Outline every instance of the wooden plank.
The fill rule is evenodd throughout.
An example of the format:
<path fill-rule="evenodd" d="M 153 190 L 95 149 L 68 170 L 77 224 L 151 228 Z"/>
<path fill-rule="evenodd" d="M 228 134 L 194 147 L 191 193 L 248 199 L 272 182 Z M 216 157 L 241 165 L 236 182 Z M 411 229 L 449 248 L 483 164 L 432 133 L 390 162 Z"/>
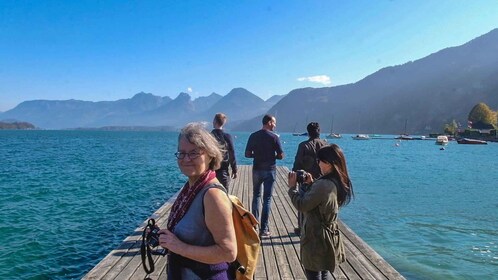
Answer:
<path fill-rule="evenodd" d="M 285 167 L 278 166 L 270 216 L 270 229 L 273 237 L 263 239 L 260 258 L 254 279 L 305 279 L 304 271 L 300 261 L 300 245 L 299 236 L 294 234 L 294 229 L 297 225 L 297 212 L 290 201 L 287 192 L 287 174 L 289 170 Z M 346 225 L 339 221 L 339 228 L 343 236 L 346 251 L 347 261 L 339 266 L 333 275 L 333 279 L 405 279 L 398 272 Z M 143 279 L 147 276 L 142 268 L 140 252 L 141 235 L 147 219 L 130 236 L 126 238 L 120 246 L 111 252 L 89 272 L 82 279 Z M 229 188 L 229 192 L 237 196 L 249 210 L 251 206 L 252 194 L 252 166 L 244 165 L 238 167 L 238 177 L 233 179 Z M 164 228 L 173 202 L 176 198 L 177 193 L 150 216 L 155 218 L 159 227 Z M 166 279 L 167 257 L 154 256 L 156 270 L 147 278 L 152 279 Z"/>
<path fill-rule="evenodd" d="M 294 229 L 297 225 L 297 213 L 295 209 L 291 204 L 287 192 L 288 189 L 287 184 L 287 176 L 288 170 L 277 168 L 277 181 L 275 189 L 277 195 L 274 196 L 275 204 L 275 215 L 277 215 L 276 220 L 277 227 L 286 256 L 287 260 L 286 261 L 289 265 L 292 274 L 295 279 L 305 279 L 304 272 L 299 258 L 300 252 L 300 237 L 294 233 Z"/>

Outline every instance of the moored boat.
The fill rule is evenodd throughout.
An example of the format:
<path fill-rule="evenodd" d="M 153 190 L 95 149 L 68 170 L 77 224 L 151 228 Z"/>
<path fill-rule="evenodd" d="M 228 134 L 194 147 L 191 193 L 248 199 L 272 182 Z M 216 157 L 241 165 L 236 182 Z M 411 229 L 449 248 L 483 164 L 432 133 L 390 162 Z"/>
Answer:
<path fill-rule="evenodd" d="M 371 138 L 367 135 L 365 134 L 357 134 L 356 136 L 352 136 L 353 140 L 368 140 Z"/>
<path fill-rule="evenodd" d="M 326 136 L 326 138 L 333 139 L 342 138 L 342 135 L 341 134 L 331 133 L 330 134 Z"/>
<path fill-rule="evenodd" d="M 487 144 L 487 141 L 475 139 L 465 138 L 460 138 L 462 139 L 458 139 L 457 142 L 459 144 Z"/>
<path fill-rule="evenodd" d="M 447 145 L 449 141 L 447 136 L 443 135 L 439 135 L 441 136 L 437 136 L 437 138 L 435 144 L 438 145 Z"/>
<path fill-rule="evenodd" d="M 399 136 L 394 139 L 403 140 L 413 140 L 414 138 L 406 134 L 403 134 Z"/>

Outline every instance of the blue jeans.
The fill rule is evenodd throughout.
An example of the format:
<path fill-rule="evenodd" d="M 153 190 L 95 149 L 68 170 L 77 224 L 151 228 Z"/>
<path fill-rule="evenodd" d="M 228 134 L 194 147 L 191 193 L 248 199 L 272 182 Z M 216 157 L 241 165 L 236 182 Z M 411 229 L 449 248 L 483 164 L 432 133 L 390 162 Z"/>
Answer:
<path fill-rule="evenodd" d="M 253 184 L 252 214 L 260 221 L 260 231 L 261 233 L 269 230 L 268 222 L 271 204 L 272 195 L 273 191 L 276 174 L 276 170 L 252 170 Z M 261 188 L 262 183 L 263 185 L 263 203 L 261 218 L 260 215 L 260 210 Z"/>

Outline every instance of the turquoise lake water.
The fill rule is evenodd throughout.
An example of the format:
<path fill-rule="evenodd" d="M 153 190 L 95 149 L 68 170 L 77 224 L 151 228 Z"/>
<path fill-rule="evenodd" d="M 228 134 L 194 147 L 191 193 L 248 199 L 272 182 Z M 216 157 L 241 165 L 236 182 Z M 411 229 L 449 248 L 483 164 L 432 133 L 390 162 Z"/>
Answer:
<path fill-rule="evenodd" d="M 47 131 L 0 131 L 0 279 L 77 279 L 83 276 L 183 185 L 185 179 L 179 171 L 173 154 L 176 150 L 177 133 L 157 132 Z M 462 145 L 452 142 L 443 150 L 432 141 L 405 141 L 395 147 L 395 140 L 354 141 L 348 135 L 341 139 L 331 140 L 342 147 L 346 155 L 356 197 L 350 204 L 341 210 L 340 217 L 363 239 L 408 279 L 498 279 L 498 142 L 487 145 Z M 306 138 L 281 134 L 286 159 L 277 163 L 291 168 L 298 143 Z M 236 137 L 236 151 L 239 164 L 252 164 L 242 156 L 249 133 L 233 133 Z"/>

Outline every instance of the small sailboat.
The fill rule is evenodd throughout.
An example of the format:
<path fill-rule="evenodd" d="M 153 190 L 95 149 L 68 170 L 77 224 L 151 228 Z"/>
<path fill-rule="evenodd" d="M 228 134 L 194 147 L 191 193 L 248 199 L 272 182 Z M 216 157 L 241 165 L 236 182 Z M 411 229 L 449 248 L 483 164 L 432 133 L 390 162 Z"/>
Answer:
<path fill-rule="evenodd" d="M 326 136 L 326 138 L 333 139 L 342 138 L 342 135 L 341 134 L 331 133 L 330 134 Z"/>
<path fill-rule="evenodd" d="M 352 136 L 353 141 L 354 140 L 370 140 L 370 137 L 368 135 L 364 134 L 358 134 L 354 136 Z"/>
<path fill-rule="evenodd" d="M 300 132 L 296 132 L 297 125 L 297 121 L 294 127 L 294 132 L 291 134 L 294 136 L 301 136 L 305 133 Z"/>
<path fill-rule="evenodd" d="M 335 139 L 342 138 L 342 135 L 341 134 L 333 133 L 334 117 L 332 117 L 332 120 L 330 132 L 326 137 L 326 138 L 331 139 Z"/>
<path fill-rule="evenodd" d="M 296 129 L 298 124 L 297 121 L 294 127 L 294 132 L 291 134 L 294 136 L 308 136 L 308 133 L 306 132 L 296 132 Z M 305 127 L 308 123 L 308 116 L 306 113 L 306 116 Z"/>
<path fill-rule="evenodd" d="M 401 134 L 397 137 L 394 139 L 403 140 L 414 140 L 414 138 L 413 137 L 408 135 L 407 132 L 407 121 L 409 120 L 405 119 L 404 131 L 405 132 Z"/>

